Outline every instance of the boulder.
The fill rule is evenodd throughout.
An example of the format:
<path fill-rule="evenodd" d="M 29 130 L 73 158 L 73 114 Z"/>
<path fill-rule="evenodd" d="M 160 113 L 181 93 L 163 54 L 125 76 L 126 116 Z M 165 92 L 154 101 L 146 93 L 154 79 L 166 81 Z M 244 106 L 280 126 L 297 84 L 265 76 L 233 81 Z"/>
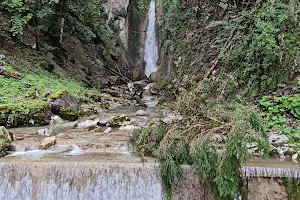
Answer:
<path fill-rule="evenodd" d="M 134 96 L 136 97 L 134 97 L 138 104 L 139 105 L 143 107 L 147 107 L 148 106 L 144 103 L 146 102 L 143 102 L 140 96 L 136 95 Z"/>
<path fill-rule="evenodd" d="M 276 147 L 281 146 L 288 143 L 289 140 L 287 136 L 283 134 L 275 133 L 270 133 L 268 136 L 268 140 L 270 145 L 272 145 Z"/>
<path fill-rule="evenodd" d="M 5 68 L 0 68 L 0 75 L 2 75 L 6 77 L 7 78 L 12 78 L 20 80 L 23 78 L 22 76 L 13 71 L 6 70 Z"/>
<path fill-rule="evenodd" d="M 52 116 L 51 117 L 50 125 L 51 123 L 52 125 L 55 124 L 60 124 L 64 123 L 64 120 L 60 117 L 56 115 Z"/>
<path fill-rule="evenodd" d="M 298 158 L 298 153 L 296 153 L 292 155 L 292 160 L 297 160 Z"/>
<path fill-rule="evenodd" d="M 144 91 L 144 89 L 147 85 L 148 84 L 144 81 L 137 81 L 133 83 L 134 88 L 131 94 L 133 95 L 137 95 L 142 98 L 142 95 Z"/>
<path fill-rule="evenodd" d="M 140 68 L 136 68 L 133 72 L 133 78 L 132 76 L 133 80 L 134 81 L 138 81 L 142 80 L 147 79 L 146 75 L 145 75 L 143 70 Z"/>
<path fill-rule="evenodd" d="M 106 134 L 110 133 L 112 130 L 112 129 L 113 128 L 109 127 L 103 132 Z"/>
<path fill-rule="evenodd" d="M 124 91 L 119 90 L 115 90 L 107 88 L 103 88 L 105 89 L 101 89 L 102 94 L 103 93 L 106 93 L 114 97 L 118 97 L 122 96 L 123 92 Z"/>
<path fill-rule="evenodd" d="M 158 76 L 157 72 L 152 72 L 150 76 L 149 75 L 149 80 L 152 82 L 157 82 L 158 78 Z"/>
<path fill-rule="evenodd" d="M 149 114 L 145 111 L 143 110 L 139 110 L 136 112 L 136 116 L 146 116 Z"/>
<path fill-rule="evenodd" d="M 9 151 L 13 151 L 14 149 L 14 148 L 11 144 L 12 140 L 13 142 L 13 137 L 12 133 L 11 133 L 4 127 L 0 127 L 0 157 L 2 157 L 8 154 Z"/>
<path fill-rule="evenodd" d="M 105 127 L 107 125 L 108 121 L 109 120 L 100 120 L 97 124 L 98 126 Z"/>
<path fill-rule="evenodd" d="M 121 84 L 121 80 L 120 76 L 110 76 L 109 79 L 110 84 L 113 85 L 117 85 Z"/>
<path fill-rule="evenodd" d="M 51 137 L 47 137 L 42 140 L 39 146 L 39 149 L 42 150 L 46 150 L 50 148 L 51 146 L 55 145 L 56 139 L 57 138 L 53 136 Z"/>
<path fill-rule="evenodd" d="M 78 111 L 79 105 L 76 99 L 72 96 L 66 91 L 62 90 L 58 91 L 49 99 L 49 104 L 52 112 L 60 117 L 65 120 L 69 120 L 73 121 L 77 119 L 78 119 Z"/>
<path fill-rule="evenodd" d="M 5 138 L 6 139 L 10 142 L 14 141 L 13 140 L 13 134 L 6 129 L 5 127 L 1 126 L 0 127 L 0 137 L 1 139 Z"/>
<path fill-rule="evenodd" d="M 126 115 L 119 115 L 121 116 L 116 116 L 109 120 L 108 122 L 109 126 L 113 127 L 120 126 L 124 125 L 125 122 L 129 122 L 130 121 L 130 117 Z"/>
<path fill-rule="evenodd" d="M 75 125 L 75 127 L 77 127 L 79 129 L 87 129 L 97 126 L 97 125 L 99 122 L 99 118 L 95 118 L 97 119 L 92 119 L 80 122 Z"/>
<path fill-rule="evenodd" d="M 132 125 L 125 125 L 127 126 L 123 126 L 119 128 L 120 131 L 133 132 L 136 130 L 140 130 L 140 127 Z"/>
<path fill-rule="evenodd" d="M 53 131 L 52 129 L 44 128 L 46 129 L 41 129 L 37 131 L 38 134 L 44 136 L 48 137 L 51 136 L 51 135 Z"/>

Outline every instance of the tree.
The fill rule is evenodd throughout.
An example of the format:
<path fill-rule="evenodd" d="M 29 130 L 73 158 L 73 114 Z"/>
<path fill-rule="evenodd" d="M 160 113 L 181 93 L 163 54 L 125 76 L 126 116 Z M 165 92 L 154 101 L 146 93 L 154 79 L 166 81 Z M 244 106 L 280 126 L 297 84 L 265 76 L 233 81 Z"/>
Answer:
<path fill-rule="evenodd" d="M 34 28 L 35 34 L 35 40 L 36 38 L 35 44 L 37 49 L 39 48 L 38 44 L 39 38 L 39 33 L 41 28 L 42 28 L 40 24 L 39 25 L 39 20 L 44 18 L 54 13 L 52 8 L 54 4 L 58 4 L 60 0 L 4 0 L 0 5 L 2 9 L 8 11 L 11 15 L 11 28 L 10 30 L 13 36 L 19 36 L 24 34 L 23 29 L 24 26 L 30 23 Z"/>

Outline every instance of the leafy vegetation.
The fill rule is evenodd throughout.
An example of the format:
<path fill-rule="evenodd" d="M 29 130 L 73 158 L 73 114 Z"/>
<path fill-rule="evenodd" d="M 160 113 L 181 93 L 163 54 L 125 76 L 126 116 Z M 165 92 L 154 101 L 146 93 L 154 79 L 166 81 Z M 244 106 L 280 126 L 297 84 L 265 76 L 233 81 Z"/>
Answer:
<path fill-rule="evenodd" d="M 240 94 L 249 97 L 257 96 L 275 90 L 278 84 L 283 83 L 288 83 L 299 70 L 295 62 L 297 53 L 300 49 L 300 35 L 298 29 L 298 23 L 299 13 L 295 11 L 299 8 L 299 2 L 290 3 L 286 1 L 264 2 L 258 1 L 255 3 L 249 2 L 248 7 L 236 7 L 239 5 L 230 5 L 229 1 L 221 1 L 227 5 L 214 4 L 217 2 L 201 3 L 191 3 L 187 5 L 182 5 L 181 1 L 164 1 L 164 11 L 163 22 L 161 28 L 161 32 L 165 56 L 171 59 L 164 60 L 166 66 L 171 66 L 169 72 L 175 77 L 181 78 L 186 74 L 202 74 L 202 76 L 207 78 L 213 73 L 218 73 L 218 77 L 224 74 L 231 74 Z"/>
<path fill-rule="evenodd" d="M 248 159 L 250 155 L 247 149 L 247 144 L 254 142 L 259 146 L 261 155 L 268 155 L 268 145 L 266 141 L 265 128 L 261 123 L 261 120 L 255 110 L 238 106 L 235 109 L 235 116 L 231 116 L 229 122 L 222 121 L 208 115 L 209 110 L 200 109 L 206 107 L 200 96 L 197 97 L 188 99 L 183 97 L 179 99 L 181 108 L 189 108 L 186 113 L 182 113 L 184 118 L 182 120 L 174 121 L 170 124 L 166 124 L 162 122 L 152 124 L 138 132 L 134 133 L 131 139 L 134 147 L 140 154 L 142 158 L 145 156 L 154 156 L 159 160 L 161 171 L 161 175 L 164 182 L 166 192 L 171 198 L 171 186 L 174 181 L 184 178 L 184 174 L 181 165 L 186 164 L 192 165 L 197 171 L 201 178 L 211 182 L 216 192 L 221 199 L 232 198 L 239 193 L 240 185 L 240 176 L 239 172 L 240 164 Z M 226 134 L 228 138 L 226 144 L 217 145 L 213 140 L 214 136 L 222 133 Z M 190 98 L 190 94 L 181 94 L 186 96 Z"/>
<path fill-rule="evenodd" d="M 15 126 L 26 125 L 31 123 L 40 124 L 47 124 L 51 116 L 50 108 L 47 100 L 52 97 L 56 97 L 61 94 L 62 91 L 67 91 L 82 103 L 91 103 L 100 98 L 95 95 L 97 93 L 91 89 L 86 88 L 75 82 L 55 75 L 45 70 L 39 63 L 33 66 L 28 63 L 26 64 L 22 63 L 18 63 L 12 66 L 3 62 L 6 71 L 15 73 L 16 70 L 21 71 L 17 74 L 20 74 L 22 78 L 19 80 L 17 79 L 0 76 L 0 125 Z"/>
<path fill-rule="evenodd" d="M 300 140 L 299 136 L 300 134 L 300 93 L 299 95 L 300 85 L 298 80 L 298 87 L 294 94 L 283 95 L 273 96 L 263 96 L 259 103 L 263 110 L 262 114 L 268 128 L 285 134 L 289 136 L 291 145 L 296 151 L 300 151 L 300 144 L 299 146 Z"/>
<path fill-rule="evenodd" d="M 22 35 L 23 35 L 23 26 L 30 22 L 32 19 L 34 22 L 35 31 L 36 30 L 42 29 L 41 28 L 38 23 L 38 19 L 42 19 L 49 15 L 55 13 L 52 9 L 53 5 L 59 3 L 59 0 L 44 0 L 40 1 L 30 0 L 26 0 L 22 1 L 18 0 L 4 0 L 0 5 L 3 9 L 7 10 L 11 14 L 11 18 L 12 26 L 10 30 L 12 32 L 13 36 Z"/>
<path fill-rule="evenodd" d="M 24 73 L 24 78 L 20 80 L 16 80 L 12 78 L 9 79 L 2 76 L 0 76 L 0 87 L 2 88 L 0 92 L 0 103 L 4 104 L 7 103 L 18 103 L 24 101 L 33 100 L 35 99 L 46 100 L 57 91 L 64 90 L 75 96 L 79 100 L 83 102 L 92 101 L 88 97 L 92 95 L 92 92 L 78 83 L 70 81 L 54 75 L 48 72 L 43 71 L 38 69 L 34 70 L 29 66 L 27 73 Z"/>
<path fill-rule="evenodd" d="M 22 40 L 24 33 L 34 33 L 35 41 L 34 49 L 40 50 L 40 44 L 46 38 L 47 42 L 51 41 L 51 45 L 61 47 L 65 37 L 71 36 L 75 36 L 80 39 L 84 43 L 100 44 L 102 47 L 102 55 L 99 55 L 97 59 L 109 67 L 116 65 L 114 59 L 119 57 L 122 51 L 123 46 L 121 41 L 118 36 L 119 32 L 118 27 L 112 23 L 112 19 L 108 20 L 108 15 L 102 10 L 101 1 L 95 0 L 84 1 L 82 0 L 75 1 L 65 0 L 12 0 L 5 0 L 0 3 L 0 10 L 3 11 L 9 15 L 11 19 L 11 27 L 10 31 L 13 37 L 17 37 Z"/>
<path fill-rule="evenodd" d="M 296 141 L 299 128 L 295 120 L 298 116 L 298 94 L 283 95 L 276 97 L 263 97 L 259 104 L 264 110 L 263 121 L 260 117 L 259 109 L 250 109 L 256 106 L 249 101 L 271 93 L 279 87 L 284 87 L 292 81 L 300 70 L 296 62 L 300 48 L 299 21 L 299 3 L 294 1 L 249 1 L 247 5 L 239 1 L 219 1 L 201 2 L 197 1 L 185 2 L 177 0 L 165 0 L 163 4 L 163 20 L 160 28 L 162 44 L 162 65 L 166 66 L 168 75 L 179 80 L 173 82 L 180 90 L 180 94 L 176 93 L 172 102 L 168 104 L 168 108 L 174 109 L 184 118 L 169 126 L 167 123 L 163 137 L 152 127 L 143 130 L 138 139 L 133 139 L 133 143 L 138 151 L 157 157 L 159 161 L 166 191 L 170 195 L 172 183 L 184 175 L 180 165 L 185 164 L 193 165 L 201 177 L 211 182 L 220 199 L 231 199 L 240 192 L 241 183 L 239 171 L 241 163 L 249 159 L 247 144 L 254 142 L 259 147 L 261 156 L 269 153 L 266 131 L 272 128 L 278 128 L 276 124 L 285 124 L 282 130 L 289 131 Z M 225 144 L 217 145 L 213 138 L 220 133 L 226 133 L 227 139 Z M 263 126 L 262 121 L 267 122 L 267 127 Z M 185 80 L 186 73 L 189 80 Z"/>
<path fill-rule="evenodd" d="M 285 179 L 284 178 L 283 183 L 285 186 L 286 191 L 288 196 L 288 199 L 293 200 L 299 199 L 300 197 L 300 183 L 299 179 Z"/>

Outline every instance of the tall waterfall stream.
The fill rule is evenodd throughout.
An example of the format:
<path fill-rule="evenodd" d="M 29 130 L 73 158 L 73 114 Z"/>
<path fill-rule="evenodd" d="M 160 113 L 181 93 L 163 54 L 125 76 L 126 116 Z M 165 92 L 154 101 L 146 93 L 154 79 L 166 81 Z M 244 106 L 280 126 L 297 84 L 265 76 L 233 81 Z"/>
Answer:
<path fill-rule="evenodd" d="M 155 9 L 156 11 L 155 4 L 155 0 L 151 0 L 148 15 L 148 24 L 146 33 L 147 37 L 145 43 L 145 52 L 144 56 L 145 66 L 145 74 L 148 78 L 152 73 L 157 71 L 158 53 L 158 47 L 156 33 L 156 14 Z"/>

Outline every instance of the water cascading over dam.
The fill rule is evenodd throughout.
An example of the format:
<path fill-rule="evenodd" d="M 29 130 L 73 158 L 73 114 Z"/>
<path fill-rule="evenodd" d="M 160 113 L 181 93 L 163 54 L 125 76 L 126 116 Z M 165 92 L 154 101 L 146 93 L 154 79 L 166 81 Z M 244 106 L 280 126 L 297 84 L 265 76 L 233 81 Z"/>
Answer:
<path fill-rule="evenodd" d="M 72 200 L 160 200 L 164 199 L 163 192 L 159 175 L 153 164 L 144 165 L 135 163 L 135 164 L 106 163 L 92 162 L 16 162 L 0 163 L 0 199 L 11 200 Z"/>
<path fill-rule="evenodd" d="M 152 73 L 157 71 L 158 53 L 158 47 L 156 33 L 156 15 L 155 0 L 151 0 L 148 15 L 148 23 L 146 35 L 145 48 L 144 60 L 145 62 L 145 74 L 148 78 Z"/>

